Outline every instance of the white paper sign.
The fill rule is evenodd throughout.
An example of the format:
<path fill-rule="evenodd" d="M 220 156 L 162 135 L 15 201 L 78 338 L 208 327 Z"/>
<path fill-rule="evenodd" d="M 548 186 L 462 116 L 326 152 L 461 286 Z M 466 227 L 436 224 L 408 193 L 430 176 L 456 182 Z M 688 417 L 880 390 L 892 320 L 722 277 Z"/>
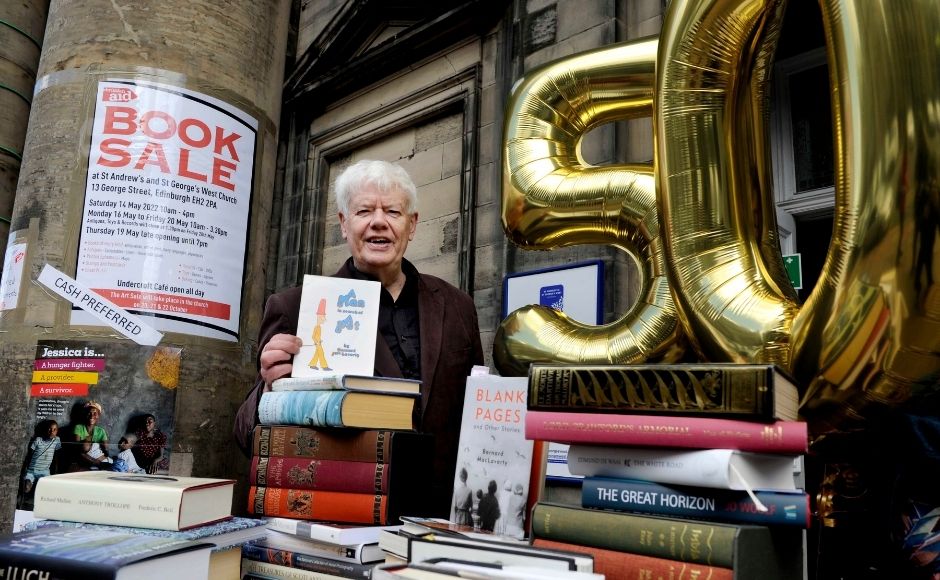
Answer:
<path fill-rule="evenodd" d="M 12 309 L 17 307 L 23 272 L 27 243 L 13 243 L 13 237 L 12 232 L 5 254 L 2 276 L 0 280 L 0 311 Z"/>
<path fill-rule="evenodd" d="M 111 80 L 99 82 L 90 151 L 76 275 L 76 280 L 131 312 L 153 313 L 155 326 L 163 330 L 235 341 L 238 337 L 249 209 L 251 200 L 257 121 L 240 110 L 210 96 L 172 86 L 140 81 Z M 94 324 L 86 312 L 75 311 L 72 324 Z"/>
<path fill-rule="evenodd" d="M 109 300 L 94 292 L 46 263 L 37 280 L 54 292 L 96 319 L 139 344 L 149 346 L 156 346 L 162 338 L 162 334 L 142 321 L 139 317 L 135 316 Z"/>

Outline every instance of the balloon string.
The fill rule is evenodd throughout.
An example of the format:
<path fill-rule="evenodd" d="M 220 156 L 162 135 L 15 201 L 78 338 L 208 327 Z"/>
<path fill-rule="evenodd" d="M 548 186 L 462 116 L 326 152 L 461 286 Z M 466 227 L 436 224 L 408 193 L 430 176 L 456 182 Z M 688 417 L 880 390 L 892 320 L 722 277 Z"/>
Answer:
<path fill-rule="evenodd" d="M 730 469 L 742 484 L 746 492 L 760 512 L 766 512 L 770 510 L 760 501 L 754 493 L 750 485 L 734 465 L 733 463 L 729 463 Z"/>

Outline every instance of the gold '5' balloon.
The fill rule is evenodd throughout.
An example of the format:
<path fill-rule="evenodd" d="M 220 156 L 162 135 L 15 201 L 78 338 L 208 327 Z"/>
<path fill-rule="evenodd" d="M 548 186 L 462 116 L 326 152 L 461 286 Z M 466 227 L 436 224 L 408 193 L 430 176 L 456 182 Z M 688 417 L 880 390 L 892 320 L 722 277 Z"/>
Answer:
<path fill-rule="evenodd" d="M 805 387 L 802 410 L 818 434 L 864 416 L 874 408 L 912 403 L 940 394 L 940 287 L 933 275 L 940 272 L 940 12 L 933 0 L 820 0 L 826 34 L 833 115 L 836 201 L 832 241 L 817 285 L 805 304 L 800 305 L 783 269 L 776 232 L 766 129 L 769 78 L 784 5 L 776 0 L 674 0 L 669 6 L 660 38 L 613 46 L 552 63 L 525 76 L 513 92 L 506 127 L 502 219 L 510 240 L 532 250 L 595 242 L 631 251 L 640 265 L 642 300 L 617 322 L 597 327 L 584 326 L 548 309 L 530 305 L 511 314 L 499 327 L 494 347 L 496 366 L 505 374 L 523 374 L 531 361 L 618 363 L 676 359 L 685 335 L 701 358 L 714 361 L 775 362 L 790 370 Z M 590 129 L 614 119 L 653 114 L 656 155 L 654 166 L 589 166 L 578 154 L 579 141 Z"/>

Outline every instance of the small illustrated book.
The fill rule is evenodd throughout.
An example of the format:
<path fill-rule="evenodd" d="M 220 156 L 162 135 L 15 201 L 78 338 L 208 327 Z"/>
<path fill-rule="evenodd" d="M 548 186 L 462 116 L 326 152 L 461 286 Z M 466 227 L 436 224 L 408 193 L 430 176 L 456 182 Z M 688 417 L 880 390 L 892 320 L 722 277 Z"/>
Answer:
<path fill-rule="evenodd" d="M 324 376 L 348 374 L 373 375 L 381 284 L 374 281 L 306 275 L 303 282 L 297 332 L 303 342 L 299 353 L 294 357 L 292 377 Z"/>

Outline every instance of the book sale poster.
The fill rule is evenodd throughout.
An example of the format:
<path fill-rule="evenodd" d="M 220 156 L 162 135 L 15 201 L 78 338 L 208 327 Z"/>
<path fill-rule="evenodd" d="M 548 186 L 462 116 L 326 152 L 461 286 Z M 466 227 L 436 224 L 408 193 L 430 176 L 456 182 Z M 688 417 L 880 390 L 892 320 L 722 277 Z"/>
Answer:
<path fill-rule="evenodd" d="M 471 525 L 483 531 L 492 531 L 498 534 L 520 538 L 524 535 L 526 502 L 530 489 L 530 474 L 533 452 L 533 441 L 525 439 L 524 431 L 528 377 L 502 377 L 494 375 L 474 375 L 468 377 L 461 425 L 452 505 L 450 519 L 459 524 Z"/>
<path fill-rule="evenodd" d="M 154 315 L 153 326 L 159 330 L 237 341 L 258 121 L 240 110 L 210 96 L 177 87 L 138 80 L 111 80 L 98 83 L 75 279 L 130 312 Z M 73 325 L 100 325 L 98 321 L 80 309 L 72 312 Z"/>
<path fill-rule="evenodd" d="M 27 410 L 29 431 L 20 471 L 17 510 L 31 511 L 36 482 L 46 475 L 78 471 L 104 470 L 134 473 L 168 474 L 181 355 L 181 349 L 143 346 L 128 342 L 50 340 L 37 343 Z"/>

